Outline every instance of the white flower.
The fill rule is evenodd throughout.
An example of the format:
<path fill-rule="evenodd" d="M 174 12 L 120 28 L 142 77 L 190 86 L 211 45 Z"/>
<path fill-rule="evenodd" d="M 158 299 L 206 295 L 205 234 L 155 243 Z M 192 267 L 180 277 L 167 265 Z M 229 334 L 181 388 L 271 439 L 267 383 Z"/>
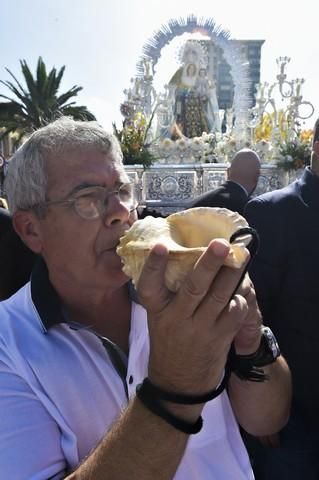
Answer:
<path fill-rule="evenodd" d="M 209 136 L 207 132 L 203 132 L 202 135 L 202 139 L 205 143 L 206 141 L 207 143 L 208 139 Z"/>
<path fill-rule="evenodd" d="M 188 141 L 186 139 L 182 138 L 180 140 L 179 138 L 176 142 L 177 147 L 182 150 L 186 149 L 188 145 Z"/>
<path fill-rule="evenodd" d="M 203 148 L 204 146 L 203 140 L 202 137 L 194 137 L 190 142 L 190 144 L 193 150 L 197 151 Z"/>
<path fill-rule="evenodd" d="M 263 152 L 261 153 L 267 152 L 269 151 L 270 145 L 266 140 L 262 140 L 256 143 L 256 148 L 258 152 Z"/>
<path fill-rule="evenodd" d="M 171 149 L 174 145 L 173 146 L 173 142 L 170 138 L 166 138 L 161 142 L 160 147 L 166 150 L 167 150 Z"/>

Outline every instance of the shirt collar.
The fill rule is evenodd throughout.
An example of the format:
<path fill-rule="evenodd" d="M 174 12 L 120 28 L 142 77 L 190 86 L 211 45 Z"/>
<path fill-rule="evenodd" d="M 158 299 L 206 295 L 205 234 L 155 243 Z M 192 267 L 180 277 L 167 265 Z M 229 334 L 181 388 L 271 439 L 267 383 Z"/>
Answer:
<path fill-rule="evenodd" d="M 239 183 L 232 180 L 228 180 L 228 183 L 231 183 L 236 185 L 241 188 L 248 197 L 248 193 L 246 189 Z"/>
<path fill-rule="evenodd" d="M 50 281 L 47 267 L 43 259 L 40 257 L 36 262 L 31 275 L 31 297 L 43 325 L 45 334 L 49 329 L 55 325 L 62 323 L 66 323 L 67 321 L 63 312 L 63 308 L 60 299 L 51 282 Z M 130 281 L 128 285 L 129 291 L 129 295 L 132 301 L 139 303 L 136 291 Z"/>
<path fill-rule="evenodd" d="M 31 298 L 40 317 L 46 333 L 54 325 L 62 323 L 66 321 L 64 317 L 61 303 L 59 298 L 50 281 L 47 267 L 43 259 L 39 258 L 36 262 L 31 275 Z"/>

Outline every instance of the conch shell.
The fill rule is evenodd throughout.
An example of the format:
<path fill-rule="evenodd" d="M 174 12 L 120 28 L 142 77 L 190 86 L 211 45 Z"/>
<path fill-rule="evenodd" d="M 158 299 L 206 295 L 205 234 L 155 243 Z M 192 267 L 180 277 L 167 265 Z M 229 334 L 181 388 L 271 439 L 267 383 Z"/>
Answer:
<path fill-rule="evenodd" d="M 234 232 L 249 225 L 243 217 L 237 213 L 224 208 L 198 207 L 172 214 L 165 218 L 156 218 L 148 216 L 141 220 L 137 220 L 121 238 L 116 252 L 121 258 L 123 265 L 123 270 L 126 275 L 132 278 L 134 285 L 137 285 L 144 263 L 154 245 L 158 243 L 164 244 L 169 251 L 169 257 L 165 275 L 165 284 L 173 292 L 177 291 L 186 274 L 191 270 L 198 259 L 206 249 L 210 241 L 215 238 L 223 238 L 229 241 Z M 247 252 L 245 248 L 249 243 L 251 239 L 250 235 L 245 234 L 232 244 L 228 255 L 224 262 L 226 266 L 237 268 L 241 267 L 247 258 Z"/>

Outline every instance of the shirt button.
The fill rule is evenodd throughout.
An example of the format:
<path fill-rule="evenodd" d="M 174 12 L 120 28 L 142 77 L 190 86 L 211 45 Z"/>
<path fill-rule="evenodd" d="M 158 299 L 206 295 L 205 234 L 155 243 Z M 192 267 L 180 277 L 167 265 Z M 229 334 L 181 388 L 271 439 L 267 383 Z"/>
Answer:
<path fill-rule="evenodd" d="M 129 377 L 129 384 L 131 385 L 133 382 L 133 377 L 131 374 Z"/>

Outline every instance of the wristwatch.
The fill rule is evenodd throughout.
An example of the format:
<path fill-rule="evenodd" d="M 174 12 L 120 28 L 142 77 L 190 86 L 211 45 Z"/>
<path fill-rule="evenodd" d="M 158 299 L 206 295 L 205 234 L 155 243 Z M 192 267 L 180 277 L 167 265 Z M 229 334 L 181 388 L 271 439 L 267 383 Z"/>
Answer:
<path fill-rule="evenodd" d="M 269 327 L 263 326 L 261 330 L 262 333 L 260 345 L 255 353 L 248 355 L 240 355 L 233 352 L 231 363 L 233 372 L 240 378 L 242 379 L 254 381 L 265 381 L 268 377 L 261 368 L 275 362 L 280 354 L 280 349 L 273 333 Z"/>
<path fill-rule="evenodd" d="M 263 326 L 262 329 L 262 333 L 260 345 L 256 352 L 252 354 L 248 355 L 235 355 L 240 361 L 255 367 L 262 367 L 273 363 L 280 354 L 279 346 L 275 337 L 272 331 L 269 327 Z"/>

